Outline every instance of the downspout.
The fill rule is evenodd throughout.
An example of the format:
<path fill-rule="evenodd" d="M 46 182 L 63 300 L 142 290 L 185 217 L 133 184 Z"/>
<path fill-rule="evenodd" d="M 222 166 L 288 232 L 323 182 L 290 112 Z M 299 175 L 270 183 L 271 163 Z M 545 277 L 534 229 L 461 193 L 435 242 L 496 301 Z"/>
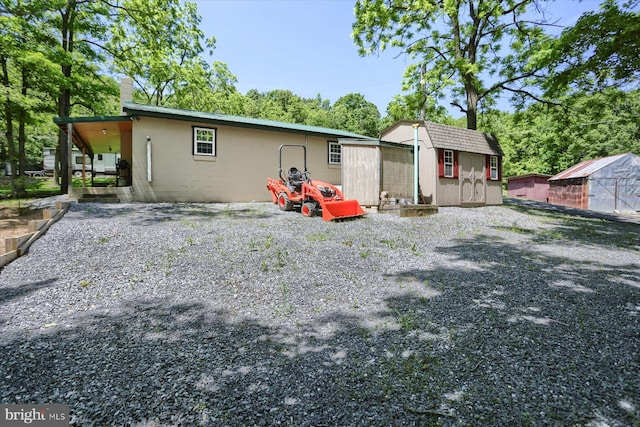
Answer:
<path fill-rule="evenodd" d="M 419 123 L 416 123 L 411 126 L 414 128 L 414 204 L 419 204 L 419 190 L 418 192 L 419 184 L 419 161 L 418 148 L 419 150 L 418 141 L 418 129 L 420 125 Z"/>

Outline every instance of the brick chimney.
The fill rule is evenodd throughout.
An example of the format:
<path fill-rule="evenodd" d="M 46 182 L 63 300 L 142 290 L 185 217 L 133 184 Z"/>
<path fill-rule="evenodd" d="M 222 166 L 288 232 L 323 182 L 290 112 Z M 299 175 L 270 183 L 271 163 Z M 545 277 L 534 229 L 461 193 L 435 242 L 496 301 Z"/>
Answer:
<path fill-rule="evenodd" d="M 121 108 L 120 113 L 121 115 L 125 115 L 123 108 L 125 102 L 133 102 L 133 90 L 132 79 L 127 77 L 121 78 L 120 89 L 120 104 Z"/>

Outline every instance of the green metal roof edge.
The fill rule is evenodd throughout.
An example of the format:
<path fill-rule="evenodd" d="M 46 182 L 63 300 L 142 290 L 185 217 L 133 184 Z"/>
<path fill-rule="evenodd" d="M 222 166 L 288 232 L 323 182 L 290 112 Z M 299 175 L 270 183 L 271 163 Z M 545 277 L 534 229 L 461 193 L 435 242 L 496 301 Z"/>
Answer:
<path fill-rule="evenodd" d="M 351 138 L 340 138 L 339 143 L 343 144 L 356 145 L 373 146 L 388 147 L 405 149 L 413 151 L 414 146 L 413 144 L 409 144 L 387 141 L 382 140 L 373 138 L 357 138 L 359 139 Z"/>
<path fill-rule="evenodd" d="M 303 134 L 311 134 L 321 136 L 356 138 L 369 138 L 366 136 L 345 131 L 315 126 L 288 123 L 269 120 L 222 114 L 172 108 L 140 104 L 125 101 L 123 109 L 129 114 L 188 121 L 193 121 L 232 126 L 285 132 Z"/>
<path fill-rule="evenodd" d="M 107 122 L 128 121 L 132 120 L 130 116 L 96 116 L 90 117 L 87 116 L 83 117 L 54 117 L 53 120 L 55 124 L 81 123 L 98 122 Z"/>

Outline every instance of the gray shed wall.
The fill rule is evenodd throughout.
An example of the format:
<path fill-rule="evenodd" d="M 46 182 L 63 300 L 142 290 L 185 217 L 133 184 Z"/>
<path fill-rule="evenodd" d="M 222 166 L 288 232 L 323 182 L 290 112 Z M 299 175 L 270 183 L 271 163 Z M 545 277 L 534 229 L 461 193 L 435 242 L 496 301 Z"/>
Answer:
<path fill-rule="evenodd" d="M 588 209 L 603 212 L 640 212 L 640 157 L 630 154 L 622 157 L 618 160 L 604 167 L 590 175 L 588 182 L 589 187 L 588 190 Z"/>

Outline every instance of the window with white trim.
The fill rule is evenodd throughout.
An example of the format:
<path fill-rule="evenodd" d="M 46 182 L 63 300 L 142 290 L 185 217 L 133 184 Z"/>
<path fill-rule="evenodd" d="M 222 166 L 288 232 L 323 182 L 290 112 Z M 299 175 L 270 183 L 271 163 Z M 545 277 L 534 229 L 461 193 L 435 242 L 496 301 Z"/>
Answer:
<path fill-rule="evenodd" d="M 454 154 L 453 150 L 444 150 L 444 177 L 446 177 L 450 178 L 454 177 Z"/>
<path fill-rule="evenodd" d="M 490 156 L 490 179 L 493 180 L 498 180 L 498 157 L 496 156 Z"/>
<path fill-rule="evenodd" d="M 216 128 L 211 128 L 193 127 L 193 154 L 196 155 L 212 156 L 216 156 Z"/>
<path fill-rule="evenodd" d="M 328 141 L 328 160 L 329 164 L 337 165 L 341 164 L 341 145 L 336 141 Z"/>

